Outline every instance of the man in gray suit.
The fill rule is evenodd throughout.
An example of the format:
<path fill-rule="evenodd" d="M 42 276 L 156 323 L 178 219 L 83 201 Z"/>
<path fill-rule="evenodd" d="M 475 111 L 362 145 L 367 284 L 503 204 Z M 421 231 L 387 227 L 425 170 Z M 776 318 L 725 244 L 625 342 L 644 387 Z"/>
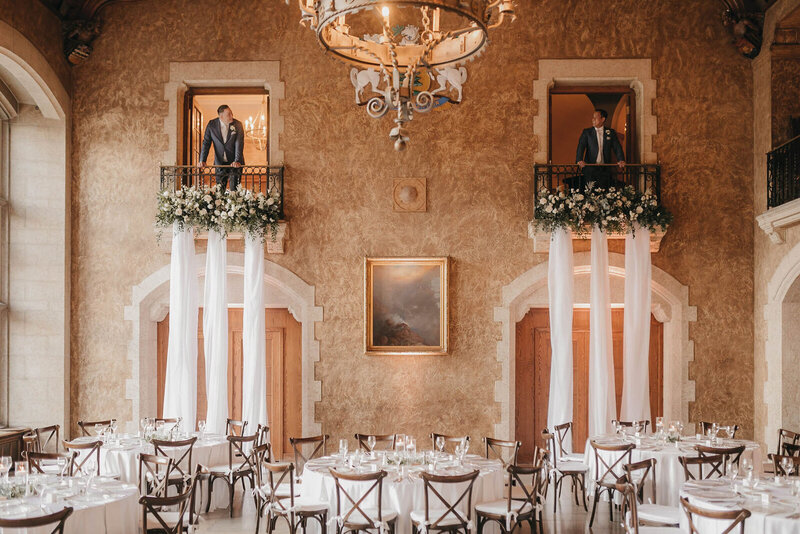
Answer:
<path fill-rule="evenodd" d="M 214 166 L 231 166 L 227 168 L 219 168 L 215 169 L 216 181 L 224 190 L 230 183 L 230 189 L 235 190 L 241 181 L 241 166 L 245 164 L 243 155 L 244 135 L 244 129 L 241 122 L 233 118 L 233 114 L 229 106 L 223 105 L 218 108 L 218 118 L 209 121 L 204 133 L 198 167 L 205 167 L 210 148 L 213 142 L 214 148 Z"/>

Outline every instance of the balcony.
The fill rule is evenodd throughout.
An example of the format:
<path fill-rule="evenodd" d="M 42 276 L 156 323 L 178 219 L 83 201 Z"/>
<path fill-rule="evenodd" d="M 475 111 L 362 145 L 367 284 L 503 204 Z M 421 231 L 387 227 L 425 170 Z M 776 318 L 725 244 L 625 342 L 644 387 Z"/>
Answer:
<path fill-rule="evenodd" d="M 783 229 L 796 224 L 800 221 L 800 136 L 798 136 L 777 147 L 767 154 L 767 211 L 756 217 L 759 225 L 775 244 L 783 243 Z"/>
<path fill-rule="evenodd" d="M 284 218 L 284 166 L 253 166 L 237 167 L 241 170 L 240 185 L 245 189 L 270 195 L 279 202 L 279 224 L 277 234 L 274 240 L 266 239 L 266 248 L 268 253 L 284 253 L 284 246 L 287 228 L 287 224 Z M 231 166 L 207 166 L 203 167 L 185 166 L 160 166 L 160 191 L 175 190 L 184 187 L 198 187 L 215 185 L 218 169 L 231 170 Z M 243 239 L 242 233 L 229 233 L 228 239 L 239 240 Z M 197 239 L 207 239 L 206 234 L 197 234 Z M 169 242 L 163 245 L 169 250 Z"/>
<path fill-rule="evenodd" d="M 640 193 L 648 192 L 656 197 L 660 205 L 661 199 L 661 169 L 659 164 L 629 164 L 620 169 L 615 163 L 605 165 L 587 165 L 586 167 L 597 169 L 605 169 L 609 185 L 618 188 L 630 186 Z M 535 205 L 539 202 L 540 195 L 544 190 L 550 193 L 565 192 L 579 188 L 585 187 L 586 180 L 583 170 L 576 164 L 561 165 L 543 164 L 535 164 L 534 169 L 533 196 Z M 548 253 L 550 234 L 538 228 L 531 221 L 528 232 L 529 236 L 534 242 L 534 252 L 541 253 Z M 660 244 L 666 232 L 662 231 L 651 231 L 651 251 L 657 253 L 660 248 Z M 612 240 L 625 239 L 625 234 L 617 233 L 609 233 L 608 238 Z M 582 240 L 589 238 L 590 231 L 585 234 L 579 234 L 573 233 L 573 239 Z"/>

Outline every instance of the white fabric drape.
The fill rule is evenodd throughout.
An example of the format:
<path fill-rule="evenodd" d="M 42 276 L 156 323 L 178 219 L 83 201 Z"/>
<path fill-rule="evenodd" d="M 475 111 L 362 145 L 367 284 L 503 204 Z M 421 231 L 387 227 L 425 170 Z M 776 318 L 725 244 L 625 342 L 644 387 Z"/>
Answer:
<path fill-rule="evenodd" d="M 170 308 L 168 350 L 166 368 L 163 413 L 164 417 L 182 417 L 183 429 L 193 429 L 195 424 L 197 389 L 198 282 L 195 261 L 194 238 L 192 230 L 178 231 L 177 224 L 173 227 L 173 234 L 170 275 Z"/>
<path fill-rule="evenodd" d="M 266 347 L 264 289 L 264 253 L 263 244 L 259 238 L 245 235 L 243 335 L 243 382 L 242 409 L 243 419 L 248 422 L 248 432 L 255 432 L 257 424 L 268 425 L 268 418 L 266 400 Z"/>
<path fill-rule="evenodd" d="M 206 420 L 206 429 L 209 433 L 222 434 L 226 431 L 226 419 L 228 415 L 228 379 L 227 375 L 228 363 L 228 318 L 227 295 L 227 240 L 217 231 L 211 229 L 208 233 L 204 295 L 203 327 L 207 407 Z"/>
<path fill-rule="evenodd" d="M 626 235 L 625 264 L 625 279 L 623 361 L 623 393 L 620 419 L 628 421 L 650 419 L 649 388 L 649 351 L 651 300 L 651 273 L 650 234 L 649 230 L 636 226 L 635 233 Z"/>
<path fill-rule="evenodd" d="M 590 351 L 589 374 L 588 425 L 590 436 L 606 434 L 610 428 L 610 421 L 616 418 L 616 407 L 611 316 L 607 234 L 595 225 L 591 238 L 591 277 L 590 300 Z"/>
<path fill-rule="evenodd" d="M 551 235 L 548 272 L 549 316 L 551 344 L 551 369 L 548 411 L 548 427 L 552 432 L 555 425 L 573 421 L 573 353 L 572 336 L 573 314 L 573 253 L 571 232 L 562 228 L 553 231 Z M 571 433 L 563 445 L 571 452 Z"/>

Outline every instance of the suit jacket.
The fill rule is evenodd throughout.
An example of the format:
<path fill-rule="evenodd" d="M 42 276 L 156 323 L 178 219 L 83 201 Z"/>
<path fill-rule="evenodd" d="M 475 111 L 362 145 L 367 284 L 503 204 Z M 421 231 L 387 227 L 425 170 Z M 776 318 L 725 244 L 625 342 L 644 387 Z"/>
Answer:
<path fill-rule="evenodd" d="M 229 165 L 236 162 L 245 165 L 243 154 L 244 136 L 244 128 L 241 122 L 235 119 L 229 126 L 229 131 L 227 141 L 223 142 L 220 127 L 220 119 L 217 118 L 210 121 L 206 127 L 202 143 L 200 157 L 200 162 L 206 162 L 210 148 L 213 142 L 214 148 L 214 165 Z M 227 157 L 227 162 L 222 158 L 223 152 Z"/>
<path fill-rule="evenodd" d="M 583 161 L 588 164 L 592 164 L 596 163 L 598 151 L 598 144 L 596 132 L 594 127 L 584 129 L 579 139 L 576 157 L 576 162 Z M 610 128 L 604 127 L 603 150 L 603 163 L 611 163 L 611 157 L 612 149 L 618 161 L 624 161 L 624 153 L 615 130 Z"/>

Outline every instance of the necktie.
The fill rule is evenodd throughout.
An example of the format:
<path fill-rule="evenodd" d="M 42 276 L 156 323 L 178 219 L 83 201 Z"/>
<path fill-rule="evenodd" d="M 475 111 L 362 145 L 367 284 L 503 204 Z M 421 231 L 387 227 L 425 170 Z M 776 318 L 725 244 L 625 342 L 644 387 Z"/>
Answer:
<path fill-rule="evenodd" d="M 602 129 L 595 129 L 597 135 L 598 145 L 598 151 L 596 163 L 603 163 L 603 146 Z"/>

